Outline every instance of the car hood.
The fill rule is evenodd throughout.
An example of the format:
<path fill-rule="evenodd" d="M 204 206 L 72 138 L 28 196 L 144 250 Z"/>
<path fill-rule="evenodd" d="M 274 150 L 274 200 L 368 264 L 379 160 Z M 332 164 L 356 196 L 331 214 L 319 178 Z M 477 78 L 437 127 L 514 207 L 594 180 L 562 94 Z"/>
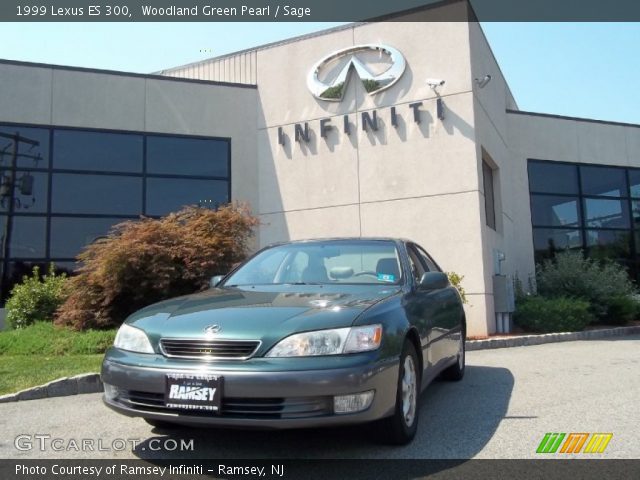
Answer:
<path fill-rule="evenodd" d="M 379 285 L 280 285 L 226 288 L 216 288 L 195 294 L 170 300 L 149 306 L 131 316 L 126 323 L 143 329 L 154 344 L 161 338 L 204 338 L 204 329 L 215 324 L 220 328 L 215 339 L 260 340 L 264 346 L 270 345 L 282 338 L 297 332 L 334 328 L 349 327 L 360 314 L 373 305 L 399 292 L 399 286 Z"/>

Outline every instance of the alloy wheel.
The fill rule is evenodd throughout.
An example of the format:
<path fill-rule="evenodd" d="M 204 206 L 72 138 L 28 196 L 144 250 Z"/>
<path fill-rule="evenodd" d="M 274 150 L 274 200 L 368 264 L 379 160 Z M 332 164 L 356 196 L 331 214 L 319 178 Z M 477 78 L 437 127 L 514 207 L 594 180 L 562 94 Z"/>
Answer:
<path fill-rule="evenodd" d="M 417 396 L 417 377 L 413 358 L 410 354 L 405 357 L 403 368 L 404 373 L 402 381 L 402 406 L 404 419 L 408 427 L 411 426 L 414 421 L 416 412 Z"/>

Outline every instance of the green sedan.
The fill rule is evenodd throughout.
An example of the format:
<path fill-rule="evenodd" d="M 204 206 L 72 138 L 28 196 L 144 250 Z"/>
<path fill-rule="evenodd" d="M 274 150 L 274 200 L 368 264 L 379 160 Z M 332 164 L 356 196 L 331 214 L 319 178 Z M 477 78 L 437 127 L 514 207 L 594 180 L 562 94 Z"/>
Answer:
<path fill-rule="evenodd" d="M 131 315 L 119 330 L 112 348 L 106 353 L 101 374 L 105 389 L 104 400 L 109 407 L 125 415 L 141 417 L 156 427 L 169 427 L 176 424 L 244 428 L 291 428 L 332 426 L 370 422 L 379 423 L 381 437 L 390 443 L 405 444 L 415 436 L 419 412 L 419 395 L 437 375 L 450 380 L 461 380 L 465 369 L 465 317 L 460 295 L 430 255 L 412 241 L 383 238 L 343 238 L 289 242 L 266 247 L 227 275 L 214 277 L 209 290 L 153 304 Z"/>

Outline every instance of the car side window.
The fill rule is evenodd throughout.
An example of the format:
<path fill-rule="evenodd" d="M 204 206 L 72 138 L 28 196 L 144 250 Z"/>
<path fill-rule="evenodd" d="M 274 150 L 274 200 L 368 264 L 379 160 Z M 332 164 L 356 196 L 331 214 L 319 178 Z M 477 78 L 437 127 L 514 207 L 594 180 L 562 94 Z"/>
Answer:
<path fill-rule="evenodd" d="M 408 255 L 412 274 L 415 280 L 416 284 L 419 283 L 422 277 L 425 272 L 425 269 L 421 262 L 417 253 L 414 249 L 412 245 L 407 245 Z"/>
<path fill-rule="evenodd" d="M 441 271 L 439 267 L 437 266 L 433 260 L 420 246 L 416 245 L 415 247 L 423 262 L 427 267 L 428 271 L 437 272 Z"/>

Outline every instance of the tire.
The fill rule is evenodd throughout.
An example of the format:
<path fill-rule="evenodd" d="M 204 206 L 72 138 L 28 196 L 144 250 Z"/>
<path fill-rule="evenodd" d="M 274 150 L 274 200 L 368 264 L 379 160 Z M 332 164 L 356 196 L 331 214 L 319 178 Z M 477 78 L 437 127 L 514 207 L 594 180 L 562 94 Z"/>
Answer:
<path fill-rule="evenodd" d="M 410 442 L 416 435 L 419 418 L 420 373 L 417 353 L 412 342 L 405 340 L 401 355 L 396 397 L 396 405 L 393 415 L 382 420 L 379 425 L 378 433 L 381 440 L 385 443 L 396 445 L 404 445 Z"/>
<path fill-rule="evenodd" d="M 148 418 L 144 418 L 144 421 L 151 426 L 155 428 L 157 428 L 161 430 L 166 430 L 175 429 L 180 427 L 180 425 L 173 423 L 161 420 L 152 419 Z"/>
<path fill-rule="evenodd" d="M 444 370 L 441 375 L 442 378 L 449 381 L 459 381 L 463 379 L 465 371 L 466 356 L 465 351 L 466 330 L 463 325 L 461 333 L 460 342 L 458 349 L 458 353 L 456 363 Z"/>

